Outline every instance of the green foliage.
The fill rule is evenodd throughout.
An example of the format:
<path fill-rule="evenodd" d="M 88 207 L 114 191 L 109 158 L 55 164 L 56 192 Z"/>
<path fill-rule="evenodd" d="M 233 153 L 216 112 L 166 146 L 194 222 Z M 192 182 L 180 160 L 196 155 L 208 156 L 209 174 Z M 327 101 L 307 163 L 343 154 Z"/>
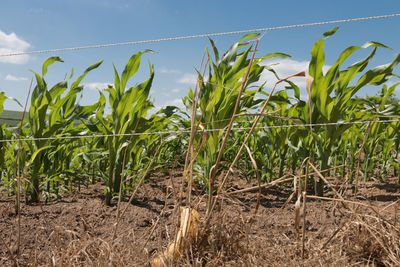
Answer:
<path fill-rule="evenodd" d="M 89 128 L 93 131 L 108 135 L 112 134 L 119 135 L 104 138 L 105 151 L 108 151 L 108 173 L 105 177 L 106 187 L 106 201 L 109 205 L 113 195 L 119 192 L 123 172 L 125 167 L 123 163 L 128 163 L 132 158 L 137 166 L 139 160 L 138 156 L 141 156 L 141 145 L 142 137 L 135 135 L 129 136 L 126 134 L 135 133 L 142 133 L 152 128 L 149 126 L 152 119 L 148 120 L 146 118 L 148 110 L 153 107 L 149 99 L 150 90 L 154 76 L 153 66 L 149 63 L 150 72 L 150 76 L 146 81 L 127 88 L 127 83 L 138 71 L 142 55 L 151 51 L 144 51 L 133 55 L 126 65 L 120 77 L 114 65 L 114 85 L 109 87 L 104 91 L 108 93 L 108 103 L 111 109 L 111 114 L 107 115 L 104 113 L 106 102 L 104 94 L 100 91 L 100 107 L 95 116 L 91 118 Z"/>
<path fill-rule="evenodd" d="M 249 154 L 243 154 L 236 167 L 249 178 L 258 170 L 262 180 L 270 181 L 289 173 L 297 173 L 303 161 L 311 156 L 320 169 L 346 164 L 334 174 L 353 180 L 360 175 L 365 180 L 375 179 L 385 181 L 387 174 L 393 172 L 400 177 L 400 122 L 375 123 L 375 121 L 398 119 L 400 115 L 400 103 L 394 92 L 400 83 L 389 86 L 386 83 L 400 61 L 400 54 L 387 64 L 370 68 L 371 62 L 380 49 L 389 49 L 385 45 L 375 42 L 368 42 L 361 46 L 350 46 L 341 52 L 334 64 L 325 71 L 325 41 L 337 32 L 335 28 L 325 33 L 312 47 L 308 72 L 313 80 L 310 98 L 306 100 L 300 95 L 300 88 L 289 80 L 285 81 L 286 88 L 270 96 L 261 80 L 263 72 L 270 71 L 280 80 L 272 66 L 266 66 L 262 60 L 274 57 L 289 57 L 285 54 L 274 53 L 254 58 L 247 80 L 243 82 L 254 48 L 249 39 L 259 36 L 255 34 L 246 35 L 222 54 L 211 39 L 205 75 L 198 70 L 198 104 L 195 113 L 195 123 L 199 128 L 194 140 L 194 163 L 197 180 L 203 186 L 222 170 L 215 170 L 215 165 L 242 86 L 244 90 L 239 100 L 233 127 L 247 128 L 252 125 L 254 118 L 269 97 L 270 101 L 257 128 L 247 142 Z M 26 199 L 29 195 L 32 201 L 39 201 L 41 196 L 47 198 L 58 197 L 62 191 L 70 191 L 100 180 L 105 184 L 106 203 L 110 204 L 113 197 L 135 188 L 138 178 L 155 158 L 152 171 L 166 171 L 173 166 L 183 165 L 189 139 L 188 132 L 170 135 L 162 133 L 191 128 L 190 117 L 195 99 L 194 90 L 190 89 L 188 95 L 182 99 L 186 107 L 186 113 L 176 107 L 168 106 L 152 114 L 148 111 L 154 107 L 149 96 L 154 77 L 154 68 L 149 62 L 149 77 L 144 81 L 133 85 L 129 84 L 139 70 L 142 56 L 152 51 L 147 50 L 133 54 L 120 73 L 114 65 L 114 84 L 99 92 L 99 99 L 90 105 L 80 106 L 79 97 L 83 89 L 81 82 L 89 73 L 102 65 L 101 61 L 90 66 L 74 81 L 72 75 L 49 88 L 45 78 L 52 64 L 64 62 L 58 57 L 51 57 L 43 63 L 41 74 L 34 72 L 35 83 L 28 112 L 21 126 L 21 138 L 35 138 L 35 141 L 9 142 L 0 142 L 1 187 L 7 189 L 9 193 L 14 193 L 18 174 L 23 177 Z M 230 133 L 220 164 L 223 168 L 235 158 L 238 148 L 246 138 L 246 131 L 234 131 Z M 18 124 L 22 114 L 6 113 L 15 117 L 15 124 L 0 120 L 0 139 L 16 139 L 18 135 Z M 380 94 L 361 98 L 356 95 L 362 88 L 379 85 L 381 89 Z M 366 57 L 354 63 L 347 63 L 353 54 L 364 49 L 370 50 Z M 371 123 L 315 126 L 311 129 L 306 124 L 333 123 L 369 121 Z M 51 137 L 77 136 L 94 135 L 99 137 L 66 139 L 45 139 Z M 0 93 L 0 115 L 5 99 L 15 100 Z M 323 182 L 317 182 L 316 193 L 322 195 L 324 187 Z M 258 167 L 252 164 L 249 153 Z"/>
<path fill-rule="evenodd" d="M 40 185 L 44 178 L 42 174 L 48 175 L 53 175 L 57 168 L 51 168 L 51 159 L 53 159 L 53 164 L 57 165 L 61 159 L 68 159 L 63 152 L 65 141 L 61 140 L 56 140 L 40 139 L 57 136 L 73 135 L 78 134 L 74 125 L 74 121 L 77 117 L 77 111 L 82 110 L 77 101 L 77 94 L 83 90 L 83 86 L 79 85 L 82 80 L 91 70 L 95 69 L 101 65 L 102 61 L 91 66 L 76 80 L 71 85 L 68 89 L 68 81 L 65 80 L 58 83 L 49 89 L 44 78 L 47 73 L 48 67 L 56 62 L 64 62 L 60 57 L 52 57 L 43 62 L 42 72 L 42 76 L 33 71 L 36 79 L 36 85 L 32 93 L 26 128 L 28 127 L 28 136 L 37 139 L 33 142 L 27 142 L 26 144 L 30 152 L 30 159 L 27 166 L 32 166 L 30 172 L 30 181 L 27 185 L 33 202 L 39 201 L 39 197 L 41 190 Z M 50 158 L 51 149 L 58 149 L 59 153 L 59 157 Z"/>
<path fill-rule="evenodd" d="M 198 108 L 196 112 L 196 123 L 200 123 L 201 129 L 207 131 L 203 134 L 200 134 L 195 143 L 195 147 L 199 147 L 201 143 L 205 141 L 203 152 L 198 155 L 196 163 L 197 175 L 202 178 L 203 182 L 208 180 L 212 169 L 216 161 L 224 134 L 224 130 L 228 125 L 233 115 L 236 101 L 242 84 L 242 80 L 248 68 L 250 61 L 250 54 L 253 47 L 247 40 L 258 35 L 251 34 L 245 36 L 238 42 L 232 45 L 224 54 L 220 59 L 218 50 L 212 40 L 210 40 L 213 51 L 214 61 L 211 60 L 211 56 L 209 53 L 208 68 L 208 77 L 204 77 L 198 71 L 198 83 L 200 92 Z M 262 72 L 267 68 L 259 64 L 265 59 L 273 57 L 288 57 L 284 54 L 276 53 L 259 58 L 256 58 L 250 69 L 248 78 L 244 86 L 238 109 L 236 114 L 241 114 L 257 106 L 262 101 L 254 99 L 256 93 L 260 91 L 262 86 L 255 84 L 260 81 Z M 188 112 L 192 113 L 193 97 L 194 93 L 191 89 L 188 96 L 183 99 Z M 257 88 L 252 89 L 253 86 Z"/>
<path fill-rule="evenodd" d="M 358 103 L 353 97 L 361 88 L 371 85 L 379 85 L 385 82 L 392 76 L 392 72 L 394 68 L 400 61 L 400 53 L 391 63 L 373 68 L 364 72 L 368 64 L 375 54 L 378 47 L 388 48 L 382 44 L 375 42 L 368 42 L 362 46 L 353 46 L 349 47 L 342 52 L 337 60 L 324 76 L 323 69 L 325 62 L 324 45 L 326 37 L 334 33 L 332 31 L 324 34 L 324 38 L 315 43 L 311 52 L 311 59 L 309 67 L 309 73 L 313 80 L 311 95 L 311 103 L 307 103 L 312 106 L 312 121 L 306 116 L 304 117 L 305 121 L 316 123 L 336 123 L 340 121 L 357 121 L 363 118 L 362 114 L 354 112 Z M 314 127 L 313 135 L 315 139 L 316 150 L 321 161 L 321 169 L 326 169 L 334 148 L 334 144 L 340 139 L 342 135 L 351 125 L 335 125 L 333 126 Z M 372 47 L 373 48 L 369 55 L 362 60 L 354 63 L 343 70 L 339 69 L 348 57 L 358 50 Z M 317 191 L 319 195 L 323 195 L 323 182 L 319 181 Z M 357 74 L 362 74 L 358 80 L 354 81 Z"/>

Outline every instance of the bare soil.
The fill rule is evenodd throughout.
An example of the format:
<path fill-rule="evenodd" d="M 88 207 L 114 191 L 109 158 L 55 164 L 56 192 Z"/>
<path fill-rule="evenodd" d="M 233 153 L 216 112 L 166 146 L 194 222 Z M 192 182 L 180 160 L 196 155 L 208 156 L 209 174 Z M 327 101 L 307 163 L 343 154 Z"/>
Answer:
<path fill-rule="evenodd" d="M 183 266 L 302 266 L 362 265 L 381 266 L 394 264 L 400 255 L 400 251 L 395 248 L 389 250 L 384 247 L 400 240 L 400 228 L 397 223 L 397 214 L 399 210 L 400 187 L 393 178 L 389 183 L 364 183 L 359 186 L 357 197 L 353 195 L 354 185 L 340 191 L 344 199 L 361 204 L 307 199 L 306 207 L 304 249 L 302 241 L 302 216 L 298 235 L 295 226 L 295 196 L 288 204 L 284 205 L 293 191 L 292 183 L 262 189 L 259 209 L 256 214 L 258 190 L 237 194 L 226 195 L 217 207 L 207 228 L 202 228 L 202 241 L 192 245 L 177 262 L 170 262 L 166 265 Z M 179 192 L 182 176 L 181 170 L 173 170 L 168 174 L 153 175 L 150 181 L 143 186 L 133 203 L 122 202 L 121 207 L 130 206 L 118 225 L 116 239 L 112 242 L 117 213 L 117 205 L 108 206 L 104 205 L 103 184 L 95 184 L 47 203 L 22 205 L 21 222 L 21 244 L 19 252 L 17 247 L 18 221 L 14 209 L 14 198 L 2 193 L 0 202 L 0 266 L 144 266 L 165 249 L 174 238 L 179 222 Z M 207 197 L 193 189 L 195 207 L 204 218 L 207 202 Z M 256 185 L 236 176 L 230 188 L 239 189 Z M 327 188 L 325 197 L 338 198 L 333 191 Z M 337 189 L 343 188 L 337 181 L 331 180 Z"/>

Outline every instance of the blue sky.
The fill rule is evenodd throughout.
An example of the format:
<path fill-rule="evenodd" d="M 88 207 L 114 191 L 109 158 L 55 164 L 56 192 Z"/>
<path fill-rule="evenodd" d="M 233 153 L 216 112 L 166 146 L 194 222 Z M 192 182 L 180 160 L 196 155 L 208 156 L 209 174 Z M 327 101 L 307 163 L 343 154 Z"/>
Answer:
<path fill-rule="evenodd" d="M 50 0 L 2 0 L 0 11 L 0 55 L 16 51 L 29 51 L 114 43 L 144 40 L 178 36 L 241 30 L 333 20 L 400 13 L 400 2 L 396 0 L 374 0 L 296 1 L 281 0 L 277 1 L 242 1 L 232 0 L 228 1 L 158 0 Z M 193 84 L 195 69 L 199 67 L 205 46 L 209 44 L 207 38 L 149 44 L 54 53 L 37 55 L 0 58 L 0 90 L 24 103 L 32 75 L 31 70 L 39 72 L 45 59 L 51 56 L 61 56 L 65 62 L 54 64 L 49 70 L 47 79 L 50 86 L 63 79 L 74 68 L 75 77 L 81 73 L 90 65 L 104 59 L 104 64 L 85 78 L 82 103 L 87 104 L 94 103 L 98 98 L 98 93 L 95 88 L 101 89 L 104 85 L 113 81 L 113 63 L 121 73 L 125 64 L 134 53 L 148 48 L 158 53 L 144 56 L 140 72 L 132 79 L 132 83 L 140 82 L 148 77 L 149 68 L 145 61 L 149 60 L 155 67 L 155 78 L 151 93 L 157 107 L 170 104 L 180 105 L 182 98 Z M 400 17 L 387 19 L 266 32 L 260 44 L 258 56 L 274 52 L 282 52 L 291 55 L 292 59 L 278 60 L 269 63 L 281 62 L 276 69 L 281 76 L 292 74 L 297 71 L 306 70 L 313 43 L 320 38 L 322 33 L 336 26 L 340 26 L 338 32 L 326 41 L 326 65 L 332 64 L 342 50 L 351 45 L 360 45 L 371 40 L 382 42 L 394 50 L 380 49 L 370 67 L 381 65 L 393 60 L 396 54 L 400 52 Z M 213 38 L 222 52 L 242 36 L 235 35 Z M 369 51 L 362 51 L 348 60 L 351 64 Z M 262 77 L 267 80 L 267 86 L 271 87 L 276 80 L 266 74 Z M 5 104 L 6 109 L 22 109 L 10 101 Z M 368 88 L 360 94 L 374 94 L 376 89 Z M 400 74 L 399 68 L 395 73 Z M 300 85 L 304 82 L 297 80 Z"/>

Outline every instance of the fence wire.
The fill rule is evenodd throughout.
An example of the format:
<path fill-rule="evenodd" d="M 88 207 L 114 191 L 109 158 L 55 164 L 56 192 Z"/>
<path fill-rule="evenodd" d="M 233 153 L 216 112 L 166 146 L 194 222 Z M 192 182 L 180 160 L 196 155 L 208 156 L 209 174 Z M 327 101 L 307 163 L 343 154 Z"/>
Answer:
<path fill-rule="evenodd" d="M 67 48 L 50 49 L 46 50 L 41 50 L 22 52 L 17 52 L 5 54 L 0 54 L 0 57 L 5 57 L 26 55 L 39 54 L 43 54 L 56 52 L 73 51 L 90 49 L 123 46 L 144 44 L 153 43 L 157 43 L 171 41 L 193 39 L 209 37 L 214 37 L 232 35 L 242 34 L 256 32 L 263 32 L 277 30 L 307 27 L 343 23 L 354 22 L 372 20 L 383 19 L 388 18 L 399 17 L 400 13 L 395 13 L 397 14 L 392 14 L 376 16 L 365 17 L 346 19 L 319 22 L 300 24 L 281 26 L 261 28 L 255 29 L 243 30 L 227 32 L 213 33 L 193 35 L 184 36 L 176 37 L 170 37 L 157 39 L 137 41 L 116 43 L 84 46 Z"/>
<path fill-rule="evenodd" d="M 387 18 L 400 17 L 400 13 L 393 14 L 346 19 L 326 21 L 282 26 L 244 30 L 227 32 L 213 33 L 163 38 L 157 39 L 127 42 L 106 44 L 84 46 L 67 48 L 63 48 L 22 52 L 18 52 L 5 54 L 0 54 L 0 57 L 5 57 L 48 53 L 70 51 L 74 51 L 90 49 L 112 47 L 134 45 L 150 43 L 155 43 L 171 41 L 192 39 L 242 34 L 256 32 L 263 32 L 277 30 L 316 26 L 323 25 L 372 20 L 383 19 Z M 53 140 L 80 139 L 93 138 L 118 137 L 125 136 L 154 135 L 177 135 L 191 132 L 187 129 L 180 129 L 182 130 L 151 132 L 119 134 L 89 135 L 63 136 L 40 138 L 26 138 L 6 139 L 0 140 L 0 143 L 11 142 Z M 385 123 L 400 122 L 400 120 L 378 120 L 376 121 L 366 121 L 344 122 L 330 123 L 308 124 L 279 125 L 267 126 L 261 126 L 254 128 L 258 130 L 267 129 L 290 128 L 326 126 L 343 125 L 349 125 L 373 123 Z M 232 131 L 241 131 L 250 130 L 252 127 L 233 127 Z M 205 129 L 204 132 L 223 131 L 226 129 Z"/>
<path fill-rule="evenodd" d="M 171 136 L 178 135 L 192 132 L 188 129 L 180 129 L 182 130 L 168 131 L 149 132 L 135 133 L 135 132 L 123 134 L 114 134 L 92 135 L 61 136 L 56 137 L 36 138 L 26 138 L 6 139 L 0 140 L 0 143 L 11 142 L 35 141 L 54 140 L 79 139 L 99 138 L 114 137 L 132 136 L 151 135 L 162 135 Z M 305 128 L 321 126 L 327 126 L 350 125 L 364 124 L 375 123 L 385 123 L 400 122 L 400 120 L 380 120 L 372 121 L 371 120 L 367 121 L 341 122 L 331 123 L 302 124 L 285 125 L 281 125 L 261 126 L 254 128 L 257 130 L 269 129 L 288 128 Z M 252 127 L 233 127 L 231 131 L 243 131 L 250 130 Z M 200 130 L 197 132 L 204 132 L 225 131 L 225 128 L 219 129 L 208 129 Z"/>

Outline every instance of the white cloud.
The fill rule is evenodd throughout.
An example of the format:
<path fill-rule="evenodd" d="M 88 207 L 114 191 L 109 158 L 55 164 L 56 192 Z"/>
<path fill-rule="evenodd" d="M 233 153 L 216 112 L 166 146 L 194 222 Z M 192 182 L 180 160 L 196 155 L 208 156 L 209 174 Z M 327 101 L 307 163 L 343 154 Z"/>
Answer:
<path fill-rule="evenodd" d="M 291 59 L 281 59 L 277 60 L 270 60 L 263 62 L 263 65 L 269 65 L 279 63 L 279 64 L 271 66 L 275 71 L 281 79 L 294 74 L 304 71 L 308 72 L 309 61 L 298 61 Z M 263 71 L 260 81 L 265 82 L 266 80 L 266 87 L 272 89 L 275 84 L 278 80 L 272 72 L 268 71 Z M 301 89 L 303 89 L 301 93 L 304 94 L 306 86 L 306 81 L 305 77 L 295 77 L 288 79 L 297 85 Z M 277 86 L 278 90 L 284 89 L 284 87 L 288 85 L 287 83 L 282 83 Z M 322 68 L 325 73 L 331 66 L 326 65 Z"/>
<path fill-rule="evenodd" d="M 4 79 L 8 81 L 27 81 L 28 79 L 29 78 L 23 77 L 17 77 L 10 74 L 8 74 Z"/>
<path fill-rule="evenodd" d="M 389 88 L 392 86 L 400 82 L 400 80 L 395 78 L 393 78 L 389 80 L 385 83 Z M 398 85 L 395 90 L 395 91 L 400 92 L 400 85 Z"/>
<path fill-rule="evenodd" d="M 271 66 L 273 68 L 280 78 L 283 78 L 297 73 L 303 71 L 307 71 L 309 63 L 308 61 L 298 61 L 290 59 L 282 59 L 278 60 L 279 64 Z M 268 71 L 264 71 L 261 77 L 260 81 L 266 81 L 268 87 L 273 87 L 278 80 L 272 72 Z M 306 83 L 305 78 L 301 77 L 297 77 L 289 79 L 301 88 L 305 88 Z M 263 63 L 266 65 L 274 64 L 277 61 L 267 61 Z M 285 87 L 283 83 L 281 88 Z"/>
<path fill-rule="evenodd" d="M 180 70 L 174 69 L 161 68 L 159 72 L 159 73 L 164 74 L 178 74 L 183 73 Z"/>
<path fill-rule="evenodd" d="M 170 91 L 173 93 L 179 93 L 181 90 L 179 88 L 175 88 Z"/>
<path fill-rule="evenodd" d="M 168 102 L 164 103 L 164 106 L 173 105 L 175 106 L 179 106 L 183 107 L 182 99 L 181 98 L 177 98 L 170 101 L 166 101 Z"/>
<path fill-rule="evenodd" d="M 108 88 L 108 85 L 111 85 L 112 83 L 93 82 L 91 83 L 85 83 L 83 84 L 85 88 L 87 88 L 93 90 L 98 90 L 96 89 L 100 90 Z"/>
<path fill-rule="evenodd" d="M 184 84 L 194 85 L 198 82 L 197 81 L 198 76 L 196 74 L 186 73 L 176 81 L 179 83 Z"/>
<path fill-rule="evenodd" d="M 162 108 L 162 107 L 171 106 L 176 106 L 182 109 L 183 108 L 185 107 L 183 103 L 181 98 L 175 98 L 177 99 L 170 100 L 165 102 L 160 105 L 155 106 L 155 110 L 158 110 Z"/>
<path fill-rule="evenodd" d="M 0 30 L 0 55 L 5 54 L 9 54 L 19 52 L 25 52 L 31 45 L 27 42 L 18 37 L 15 33 L 11 33 L 7 35 L 7 34 Z M 6 63 L 17 64 L 25 64 L 29 60 L 29 56 L 27 55 L 22 55 L 18 56 L 6 56 L 0 57 L 0 62 Z"/>

